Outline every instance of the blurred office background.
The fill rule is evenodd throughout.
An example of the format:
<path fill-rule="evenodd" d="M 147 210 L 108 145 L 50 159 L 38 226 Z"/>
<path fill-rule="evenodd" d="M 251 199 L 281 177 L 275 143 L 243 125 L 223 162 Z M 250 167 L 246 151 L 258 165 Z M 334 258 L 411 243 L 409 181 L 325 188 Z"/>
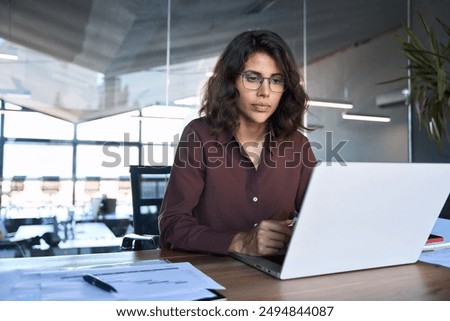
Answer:
<path fill-rule="evenodd" d="M 284 37 L 295 53 L 304 77 L 304 84 L 312 100 L 307 123 L 316 130 L 308 134 L 318 158 L 323 161 L 448 162 L 449 158 L 439 153 L 436 145 L 419 126 L 413 109 L 405 103 L 409 88 L 406 80 L 381 84 L 407 75 L 407 62 L 394 35 L 404 35 L 402 25 L 409 25 L 419 34 L 424 34 L 417 13 L 421 13 L 441 39 L 449 39 L 434 18 L 450 23 L 450 3 L 446 0 L 232 0 L 222 1 L 200 0 L 0 0 L 0 166 L 3 236 L 13 236 L 21 224 L 52 224 L 63 240 L 74 239 L 76 224 L 84 222 L 103 222 L 117 239 L 133 230 L 129 165 L 171 165 L 178 138 L 185 124 L 197 115 L 202 89 L 221 51 L 236 34 L 249 29 L 270 29 Z M 348 115 L 376 116 L 375 121 L 346 119 Z M 95 239 L 96 230 L 82 232 L 87 240 Z M 333 103 L 331 107 L 319 106 L 319 102 Z M 449 154 L 449 143 L 445 142 L 444 153 Z"/>

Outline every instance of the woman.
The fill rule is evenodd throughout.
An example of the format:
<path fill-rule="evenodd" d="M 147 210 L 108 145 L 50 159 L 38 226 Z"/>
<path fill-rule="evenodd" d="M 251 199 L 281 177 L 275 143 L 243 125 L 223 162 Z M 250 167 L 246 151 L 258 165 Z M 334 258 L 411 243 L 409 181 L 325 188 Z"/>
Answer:
<path fill-rule="evenodd" d="M 258 256 L 283 253 L 290 238 L 293 213 L 300 207 L 315 161 L 309 142 L 299 129 L 307 130 L 303 124 L 308 97 L 300 83 L 301 78 L 292 52 L 280 36 L 270 31 L 250 31 L 237 35 L 225 49 L 218 61 L 213 74 L 206 85 L 200 114 L 204 116 L 194 120 L 186 126 L 179 144 L 159 217 L 161 247 L 192 251 L 225 254 L 232 252 Z"/>

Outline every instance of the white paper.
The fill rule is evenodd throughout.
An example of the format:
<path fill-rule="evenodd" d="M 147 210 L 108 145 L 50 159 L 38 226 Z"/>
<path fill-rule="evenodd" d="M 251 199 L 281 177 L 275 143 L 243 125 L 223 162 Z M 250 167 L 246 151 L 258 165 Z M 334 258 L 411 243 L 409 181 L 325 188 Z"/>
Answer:
<path fill-rule="evenodd" d="M 124 266 L 114 266 L 65 270 L 36 271 L 32 270 L 17 270 L 0 273 L 0 279 L 11 279 L 0 292 L 0 300 L 36 300 L 69 301 L 74 300 L 78 301 L 139 300 L 196 300 L 213 296 L 208 289 L 225 289 L 219 284 L 187 262 L 177 263 L 167 263 L 161 260 L 155 262 L 149 261 L 147 265 L 141 263 Z M 86 272 L 94 275 L 115 288 L 118 292 L 107 292 L 84 281 L 82 277 Z"/>

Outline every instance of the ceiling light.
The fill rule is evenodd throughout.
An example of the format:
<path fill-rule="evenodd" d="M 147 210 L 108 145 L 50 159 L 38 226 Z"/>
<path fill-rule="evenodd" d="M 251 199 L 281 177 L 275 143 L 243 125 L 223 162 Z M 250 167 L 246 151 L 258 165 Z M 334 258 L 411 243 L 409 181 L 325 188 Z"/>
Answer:
<path fill-rule="evenodd" d="M 5 98 L 6 100 L 13 99 L 27 99 L 31 98 L 31 96 L 29 92 L 24 91 L 24 93 L 18 93 L 20 92 L 13 93 L 9 93 L 5 94 Z"/>
<path fill-rule="evenodd" d="M 0 115 L 12 114 L 22 111 L 22 109 L 0 109 Z"/>
<path fill-rule="evenodd" d="M 6 110 L 19 111 L 23 110 L 24 109 L 20 106 L 18 106 L 14 104 L 12 104 L 8 102 L 5 103 L 5 108 Z"/>
<path fill-rule="evenodd" d="M 162 119 L 169 119 L 182 120 L 185 118 L 183 117 L 179 117 L 161 116 L 153 116 L 137 115 L 133 115 L 130 117 L 136 118 L 141 120 L 145 120 Z"/>
<path fill-rule="evenodd" d="M 348 120 L 370 121 L 375 122 L 389 122 L 391 121 L 390 117 L 384 116 L 376 116 L 368 115 L 354 114 L 342 113 L 342 118 Z"/>
<path fill-rule="evenodd" d="M 308 104 L 311 106 L 327 108 L 332 108 L 347 109 L 351 109 L 353 108 L 353 104 L 349 103 L 335 102 L 328 101 L 324 101 L 310 100 Z"/>
<path fill-rule="evenodd" d="M 196 106 L 200 104 L 200 100 L 198 96 L 190 96 L 188 97 L 174 100 L 175 105 L 192 106 Z"/>
<path fill-rule="evenodd" d="M 14 61 L 18 60 L 18 56 L 13 54 L 4 53 L 0 53 L 0 59 Z"/>

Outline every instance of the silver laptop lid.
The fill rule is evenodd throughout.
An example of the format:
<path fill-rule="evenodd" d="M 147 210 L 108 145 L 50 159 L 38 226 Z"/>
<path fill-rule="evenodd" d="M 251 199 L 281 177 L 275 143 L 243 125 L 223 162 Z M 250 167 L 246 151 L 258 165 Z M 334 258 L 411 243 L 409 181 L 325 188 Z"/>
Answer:
<path fill-rule="evenodd" d="M 280 278 L 285 279 L 333 273 L 416 262 L 431 230 L 450 192 L 450 164 L 386 163 L 349 163 L 345 166 L 335 163 L 331 165 L 322 164 L 315 169 L 307 191 L 282 269 Z"/>

